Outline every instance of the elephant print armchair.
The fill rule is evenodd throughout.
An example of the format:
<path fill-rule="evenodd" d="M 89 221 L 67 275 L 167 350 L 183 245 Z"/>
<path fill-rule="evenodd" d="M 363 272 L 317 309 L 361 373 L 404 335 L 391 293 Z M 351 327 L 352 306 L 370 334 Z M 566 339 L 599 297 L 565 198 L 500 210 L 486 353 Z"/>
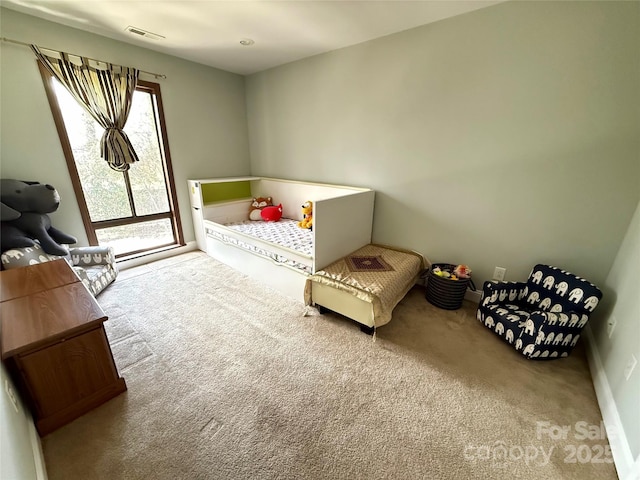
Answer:
<path fill-rule="evenodd" d="M 113 248 L 104 246 L 71 247 L 67 256 L 57 256 L 46 253 L 39 244 L 29 247 L 22 247 L 8 250 L 1 253 L 2 269 L 17 268 L 50 261 L 61 258 L 65 258 L 91 293 L 96 296 L 115 280 L 118 274 Z"/>
<path fill-rule="evenodd" d="M 583 328 L 602 297 L 602 292 L 594 285 L 583 279 L 556 267 L 539 264 L 532 269 L 527 282 L 484 282 L 482 296 L 477 312 L 477 319 L 501 337 L 527 358 L 532 359 L 550 359 L 568 356 L 576 344 Z"/>

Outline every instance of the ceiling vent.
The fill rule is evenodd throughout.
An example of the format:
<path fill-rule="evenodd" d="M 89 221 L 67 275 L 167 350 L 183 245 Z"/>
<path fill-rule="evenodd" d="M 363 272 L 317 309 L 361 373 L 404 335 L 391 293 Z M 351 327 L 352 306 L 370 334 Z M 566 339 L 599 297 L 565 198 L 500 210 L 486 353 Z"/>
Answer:
<path fill-rule="evenodd" d="M 132 26 L 128 26 L 125 30 L 130 33 L 135 35 L 153 40 L 160 40 L 165 38 L 164 36 L 150 32 L 144 30 L 137 27 Z"/>

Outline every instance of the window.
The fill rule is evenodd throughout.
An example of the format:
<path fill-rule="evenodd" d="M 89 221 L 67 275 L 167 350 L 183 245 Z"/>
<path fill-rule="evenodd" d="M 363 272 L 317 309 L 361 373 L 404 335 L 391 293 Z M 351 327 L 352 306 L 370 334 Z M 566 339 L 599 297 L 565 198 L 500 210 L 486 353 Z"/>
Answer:
<path fill-rule="evenodd" d="M 104 130 L 41 64 L 40 68 L 82 215 L 89 242 L 94 245 L 108 245 L 113 247 L 117 257 L 131 256 L 175 245 L 184 245 L 178 211 L 169 152 L 166 136 L 159 84 L 138 80 L 125 130 L 140 159 L 127 172 L 115 172 L 100 156 L 100 140 Z"/>

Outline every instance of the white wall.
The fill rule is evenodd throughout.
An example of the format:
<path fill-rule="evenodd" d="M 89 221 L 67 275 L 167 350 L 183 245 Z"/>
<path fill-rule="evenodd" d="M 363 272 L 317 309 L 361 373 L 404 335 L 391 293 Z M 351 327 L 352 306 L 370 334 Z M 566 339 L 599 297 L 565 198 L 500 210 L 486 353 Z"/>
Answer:
<path fill-rule="evenodd" d="M 246 78 L 252 174 L 363 186 L 376 189 L 374 241 L 416 249 L 434 261 L 470 264 L 477 284 L 491 277 L 494 266 L 506 267 L 508 280 L 524 279 L 535 262 L 553 263 L 603 285 L 639 198 L 640 103 L 640 2 L 507 2 L 404 32 L 278 67 Z"/>
<path fill-rule="evenodd" d="M 186 182 L 187 178 L 246 175 L 250 169 L 244 91 L 244 77 L 148 50 L 2 8 L 0 12 L 0 28 L 4 37 L 138 68 L 167 75 L 167 79 L 158 80 L 143 74 L 140 78 L 160 83 L 181 218 L 186 241 L 194 240 L 189 200 Z M 35 180 L 54 185 L 60 193 L 62 200 L 59 210 L 51 216 L 55 226 L 77 237 L 80 244 L 86 244 L 87 240 L 65 161 L 34 55 L 28 47 L 1 42 L 0 47 L 0 175 L 4 178 Z"/>
<path fill-rule="evenodd" d="M 1 385 L 0 398 L 0 476 L 1 480 L 27 480 L 46 479 L 42 455 L 39 444 L 39 440 L 29 413 L 18 399 L 18 407 L 17 412 L 6 392 L 6 381 L 10 388 L 15 394 L 16 390 L 2 364 L 0 370 L 0 381 Z"/>
<path fill-rule="evenodd" d="M 603 321 L 594 324 L 591 328 L 594 340 L 591 345 L 595 359 L 592 365 L 596 379 L 595 384 L 605 422 L 616 431 L 619 438 L 612 438 L 612 443 L 618 443 L 620 458 L 626 457 L 626 462 L 617 462 L 621 480 L 639 478 L 640 470 L 640 363 L 636 367 L 629 379 L 625 378 L 624 371 L 632 355 L 640 362 L 640 302 L 638 286 L 638 268 L 640 264 L 640 202 L 637 207 L 632 221 L 603 288 L 604 293 L 603 302 L 599 307 Z M 616 324 L 610 339 L 607 333 L 607 324 L 612 318 L 616 318 Z M 635 461 L 635 477 L 630 474 L 631 465 Z M 626 464 L 629 468 L 629 472 L 620 470 Z"/>

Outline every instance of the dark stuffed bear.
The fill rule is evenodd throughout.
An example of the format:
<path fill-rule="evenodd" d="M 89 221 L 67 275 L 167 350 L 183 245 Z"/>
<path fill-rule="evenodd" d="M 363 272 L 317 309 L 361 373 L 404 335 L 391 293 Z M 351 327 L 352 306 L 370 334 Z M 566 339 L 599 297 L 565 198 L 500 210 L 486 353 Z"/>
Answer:
<path fill-rule="evenodd" d="M 47 254 L 64 256 L 69 252 L 60 244 L 72 244 L 77 242 L 76 238 L 66 234 L 52 226 L 48 214 L 57 210 L 60 200 L 59 194 L 53 186 L 36 182 L 26 182 L 10 179 L 1 179 L 0 184 L 1 215 L 0 250 L 5 251 L 12 248 L 29 247 L 35 245 L 37 240 Z"/>

